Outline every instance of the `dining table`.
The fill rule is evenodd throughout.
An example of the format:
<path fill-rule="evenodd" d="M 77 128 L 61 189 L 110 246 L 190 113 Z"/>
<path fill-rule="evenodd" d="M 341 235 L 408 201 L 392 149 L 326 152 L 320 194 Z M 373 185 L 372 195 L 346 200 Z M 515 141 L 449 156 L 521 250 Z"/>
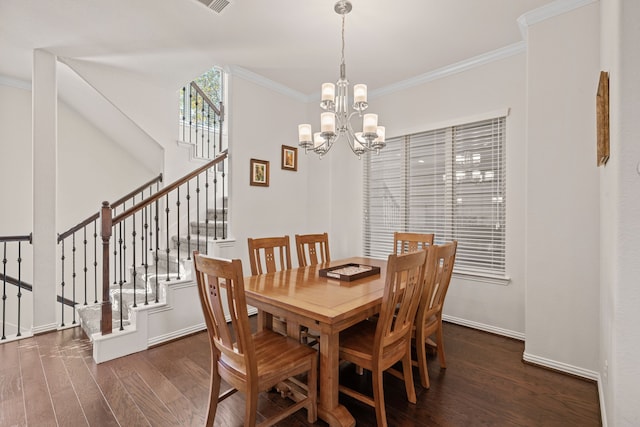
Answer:
<path fill-rule="evenodd" d="M 339 403 L 339 332 L 380 312 L 386 273 L 386 260 L 362 257 L 353 257 L 316 265 L 245 277 L 245 293 L 248 304 L 258 309 L 260 318 L 258 324 L 262 327 L 270 328 L 272 315 L 286 319 L 287 335 L 299 341 L 301 325 L 319 335 L 319 370 L 318 416 L 332 426 L 355 426 L 355 420 L 346 407 Z M 378 267 L 381 272 L 351 281 L 321 276 L 319 270 L 346 264 L 351 264 Z"/>

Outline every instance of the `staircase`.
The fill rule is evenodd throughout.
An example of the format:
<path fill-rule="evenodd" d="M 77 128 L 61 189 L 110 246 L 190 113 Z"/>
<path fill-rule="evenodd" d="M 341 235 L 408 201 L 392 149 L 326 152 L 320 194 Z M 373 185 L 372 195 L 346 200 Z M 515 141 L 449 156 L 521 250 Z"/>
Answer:
<path fill-rule="evenodd" d="M 95 359 L 98 363 L 146 349 L 150 346 L 204 329 L 205 325 L 201 311 L 197 289 L 192 273 L 192 254 L 194 250 L 211 255 L 219 254 L 219 248 L 229 244 L 228 236 L 227 150 L 223 150 L 222 131 L 223 106 L 215 107 L 193 81 L 183 92 L 183 103 L 180 144 L 189 146 L 193 158 L 207 163 L 162 189 L 158 185 L 141 192 L 137 190 L 110 205 L 106 201 L 97 220 L 102 231 L 100 243 L 94 243 L 102 252 L 102 268 L 96 268 L 101 297 L 89 298 L 96 303 L 84 305 L 76 304 L 73 319 L 78 318 L 81 326 L 93 343 Z M 74 234 L 73 246 L 74 266 L 73 277 L 75 293 L 75 257 L 76 245 Z M 62 262 L 64 262 L 64 241 L 62 247 Z M 65 238 L 73 233 L 65 232 Z M 111 329 L 108 319 L 111 313 Z"/>

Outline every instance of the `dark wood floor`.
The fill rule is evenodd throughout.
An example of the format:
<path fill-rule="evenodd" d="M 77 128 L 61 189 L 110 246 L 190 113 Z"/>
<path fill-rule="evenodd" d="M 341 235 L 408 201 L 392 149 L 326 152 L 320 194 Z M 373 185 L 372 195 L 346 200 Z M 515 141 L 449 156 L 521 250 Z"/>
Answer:
<path fill-rule="evenodd" d="M 209 375 L 209 349 L 205 332 L 133 355 L 97 365 L 92 361 L 90 344 L 78 327 L 0 345 L 0 426 L 202 426 L 207 403 Z M 523 343 L 451 324 L 445 324 L 445 339 L 448 368 L 440 371 L 437 360 L 432 356 L 429 367 L 432 388 L 426 390 L 417 385 L 417 405 L 407 403 L 402 382 L 390 375 L 385 377 L 385 394 L 390 426 L 601 426 L 597 389 L 594 383 L 522 363 Z M 216 420 L 216 426 L 242 426 L 244 398 L 238 393 L 220 404 Z M 342 395 L 340 400 L 356 418 L 358 426 L 375 426 L 375 418 L 373 409 Z M 354 375 L 352 366 L 344 366 L 341 372 L 341 381 L 370 390 L 369 376 Z M 276 393 L 262 393 L 259 412 L 268 415 L 274 407 L 289 404 Z M 304 409 L 279 425 L 285 426 L 307 426 L 306 414 Z M 314 425 L 325 426 L 325 422 L 319 421 Z"/>

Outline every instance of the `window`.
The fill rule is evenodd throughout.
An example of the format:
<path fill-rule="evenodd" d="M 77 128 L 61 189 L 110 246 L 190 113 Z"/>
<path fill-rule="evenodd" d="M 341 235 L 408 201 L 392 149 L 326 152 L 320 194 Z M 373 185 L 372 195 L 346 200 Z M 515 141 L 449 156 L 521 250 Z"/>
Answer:
<path fill-rule="evenodd" d="M 434 233 L 436 243 L 458 240 L 455 272 L 480 276 L 505 277 L 505 215 L 506 209 L 505 186 L 505 117 L 487 120 L 388 139 L 386 148 L 377 154 L 365 156 L 364 179 L 364 251 L 366 256 L 385 258 L 393 249 L 393 231 Z"/>
<path fill-rule="evenodd" d="M 183 87 L 179 94 L 179 141 L 193 145 L 195 158 L 212 159 L 221 151 L 226 148 L 226 142 L 223 137 L 223 129 L 224 111 L 222 103 L 224 98 L 224 74 L 221 68 L 213 67 L 197 78 Z"/>

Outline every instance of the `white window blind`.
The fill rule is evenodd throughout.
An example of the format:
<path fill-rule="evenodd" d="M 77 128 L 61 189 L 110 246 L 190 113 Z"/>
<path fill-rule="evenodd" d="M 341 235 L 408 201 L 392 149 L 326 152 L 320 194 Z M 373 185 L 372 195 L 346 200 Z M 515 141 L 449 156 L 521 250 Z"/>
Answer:
<path fill-rule="evenodd" d="M 364 171 L 364 250 L 366 256 L 384 258 L 393 250 L 393 231 L 434 233 L 436 243 L 458 240 L 455 272 L 489 276 L 505 276 L 505 264 L 505 116 L 472 123 L 389 139 L 386 148 L 377 155 L 366 155 Z"/>

